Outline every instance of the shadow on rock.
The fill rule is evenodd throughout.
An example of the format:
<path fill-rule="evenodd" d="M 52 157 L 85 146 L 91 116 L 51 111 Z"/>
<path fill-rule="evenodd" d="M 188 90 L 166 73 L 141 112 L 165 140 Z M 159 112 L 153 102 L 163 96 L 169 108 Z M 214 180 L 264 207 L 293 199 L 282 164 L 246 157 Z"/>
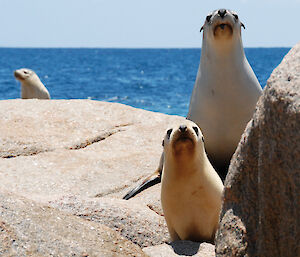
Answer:
<path fill-rule="evenodd" d="M 176 241 L 169 243 L 169 244 L 173 249 L 176 254 L 181 255 L 188 256 L 192 256 L 198 253 L 200 247 L 200 243 L 199 242 L 185 241 Z"/>

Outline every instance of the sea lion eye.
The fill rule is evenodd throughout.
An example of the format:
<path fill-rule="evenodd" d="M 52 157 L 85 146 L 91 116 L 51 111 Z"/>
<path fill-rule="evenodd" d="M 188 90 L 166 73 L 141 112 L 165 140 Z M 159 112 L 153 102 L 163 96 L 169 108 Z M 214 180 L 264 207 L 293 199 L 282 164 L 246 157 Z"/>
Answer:
<path fill-rule="evenodd" d="M 164 146 L 164 139 L 162 142 L 162 146 Z"/>
<path fill-rule="evenodd" d="M 169 129 L 167 132 L 168 137 L 169 139 L 172 132 L 172 129 Z"/>
<path fill-rule="evenodd" d="M 213 15 L 209 15 L 206 17 L 206 21 L 209 22 L 212 16 Z"/>
<path fill-rule="evenodd" d="M 198 128 L 194 126 L 193 129 L 195 132 L 197 136 L 199 136 L 199 132 Z"/>
<path fill-rule="evenodd" d="M 234 17 L 237 21 L 238 19 L 238 15 L 237 14 L 233 14 Z"/>
<path fill-rule="evenodd" d="M 25 74 L 28 74 L 28 71 L 24 71 Z"/>

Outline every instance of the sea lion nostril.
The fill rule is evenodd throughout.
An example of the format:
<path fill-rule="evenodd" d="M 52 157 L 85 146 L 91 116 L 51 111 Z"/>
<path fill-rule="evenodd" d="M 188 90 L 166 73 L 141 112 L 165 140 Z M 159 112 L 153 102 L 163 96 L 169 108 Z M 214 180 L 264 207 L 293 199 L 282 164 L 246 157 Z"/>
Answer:
<path fill-rule="evenodd" d="M 187 126 L 185 125 L 180 125 L 179 129 L 181 132 L 185 132 L 187 130 Z"/>
<path fill-rule="evenodd" d="M 218 13 L 222 19 L 224 17 L 226 13 L 226 9 L 222 9 L 218 10 Z"/>

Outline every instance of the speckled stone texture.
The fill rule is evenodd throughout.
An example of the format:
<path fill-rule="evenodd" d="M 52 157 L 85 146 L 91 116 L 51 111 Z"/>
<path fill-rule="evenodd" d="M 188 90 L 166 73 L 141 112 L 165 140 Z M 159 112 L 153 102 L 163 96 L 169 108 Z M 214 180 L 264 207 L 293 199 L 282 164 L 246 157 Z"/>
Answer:
<path fill-rule="evenodd" d="M 170 257 L 183 256 L 204 257 L 214 257 L 215 255 L 214 248 L 215 250 L 214 245 L 213 245 L 209 243 L 200 243 L 189 241 L 177 241 L 167 244 L 165 244 L 143 248 L 143 251 L 150 257 Z"/>
<path fill-rule="evenodd" d="M 87 220 L 97 222 L 105 225 L 113 229 L 134 243 L 142 247 L 157 245 L 168 240 L 169 235 L 165 223 L 164 217 L 158 215 L 144 204 L 131 202 L 121 199 L 114 199 L 106 197 L 96 198 L 82 198 L 74 196 L 70 197 L 66 197 L 53 202 L 49 202 L 50 206 L 68 213 L 78 216 Z"/>
<path fill-rule="evenodd" d="M 88 222 L 78 217 L 66 214 L 52 208 L 35 203 L 17 195 L 3 192 L 0 195 L 0 256 L 76 256 L 80 257 L 85 256 L 146 256 L 139 247 L 122 237 L 116 232 L 96 222 Z"/>
<path fill-rule="evenodd" d="M 84 256 L 85 252 L 91 256 L 121 256 L 125 254 L 136 256 L 143 255 L 142 248 L 164 245 L 170 239 L 160 203 L 160 184 L 153 186 L 128 201 L 122 199 L 126 192 L 156 169 L 162 152 L 161 143 L 167 128 L 173 123 L 186 118 L 146 111 L 115 103 L 85 100 L 18 100 L 0 100 L 0 196 L 9 190 L 11 206 L 15 206 L 10 212 L 4 212 L 7 207 L 6 197 L 0 197 L 0 257 L 15 250 L 10 256 L 26 256 L 26 249 L 33 249 L 32 256 L 69 256 Z M 13 240 L 9 239 L 11 228 L 21 230 L 17 249 Z M 183 242 L 182 253 L 189 253 L 196 250 L 190 242 Z M 70 238 L 60 243 L 66 232 L 70 234 Z M 214 255 L 214 246 L 210 245 L 207 249 Z M 21 219 L 25 216 L 21 213 L 26 213 L 27 222 L 22 223 Z M 169 248 L 170 256 L 176 255 L 173 248 Z M 114 241 L 123 248 L 114 248 Z M 113 243 L 100 244 L 105 239 Z M 20 196 L 23 205 L 17 204 Z M 105 231 L 112 234 L 107 236 Z M 25 239 L 22 235 L 27 232 Z"/>
<path fill-rule="evenodd" d="M 232 160 L 225 183 L 224 202 L 220 217 L 221 221 L 219 229 L 216 235 L 216 256 L 300 256 L 300 200 L 299 196 L 300 180 L 300 42 L 290 51 L 279 66 L 274 70 L 258 103 L 253 118 L 248 124 Z"/>

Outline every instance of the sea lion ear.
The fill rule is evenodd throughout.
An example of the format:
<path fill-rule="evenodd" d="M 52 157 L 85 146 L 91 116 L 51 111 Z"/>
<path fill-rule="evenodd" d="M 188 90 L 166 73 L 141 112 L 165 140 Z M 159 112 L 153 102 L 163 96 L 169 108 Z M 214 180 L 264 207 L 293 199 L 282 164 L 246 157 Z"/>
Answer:
<path fill-rule="evenodd" d="M 203 29 L 204 25 L 203 25 L 200 30 L 200 33 Z"/>
<path fill-rule="evenodd" d="M 241 28 L 242 26 L 245 30 L 245 26 L 241 21 Z"/>

